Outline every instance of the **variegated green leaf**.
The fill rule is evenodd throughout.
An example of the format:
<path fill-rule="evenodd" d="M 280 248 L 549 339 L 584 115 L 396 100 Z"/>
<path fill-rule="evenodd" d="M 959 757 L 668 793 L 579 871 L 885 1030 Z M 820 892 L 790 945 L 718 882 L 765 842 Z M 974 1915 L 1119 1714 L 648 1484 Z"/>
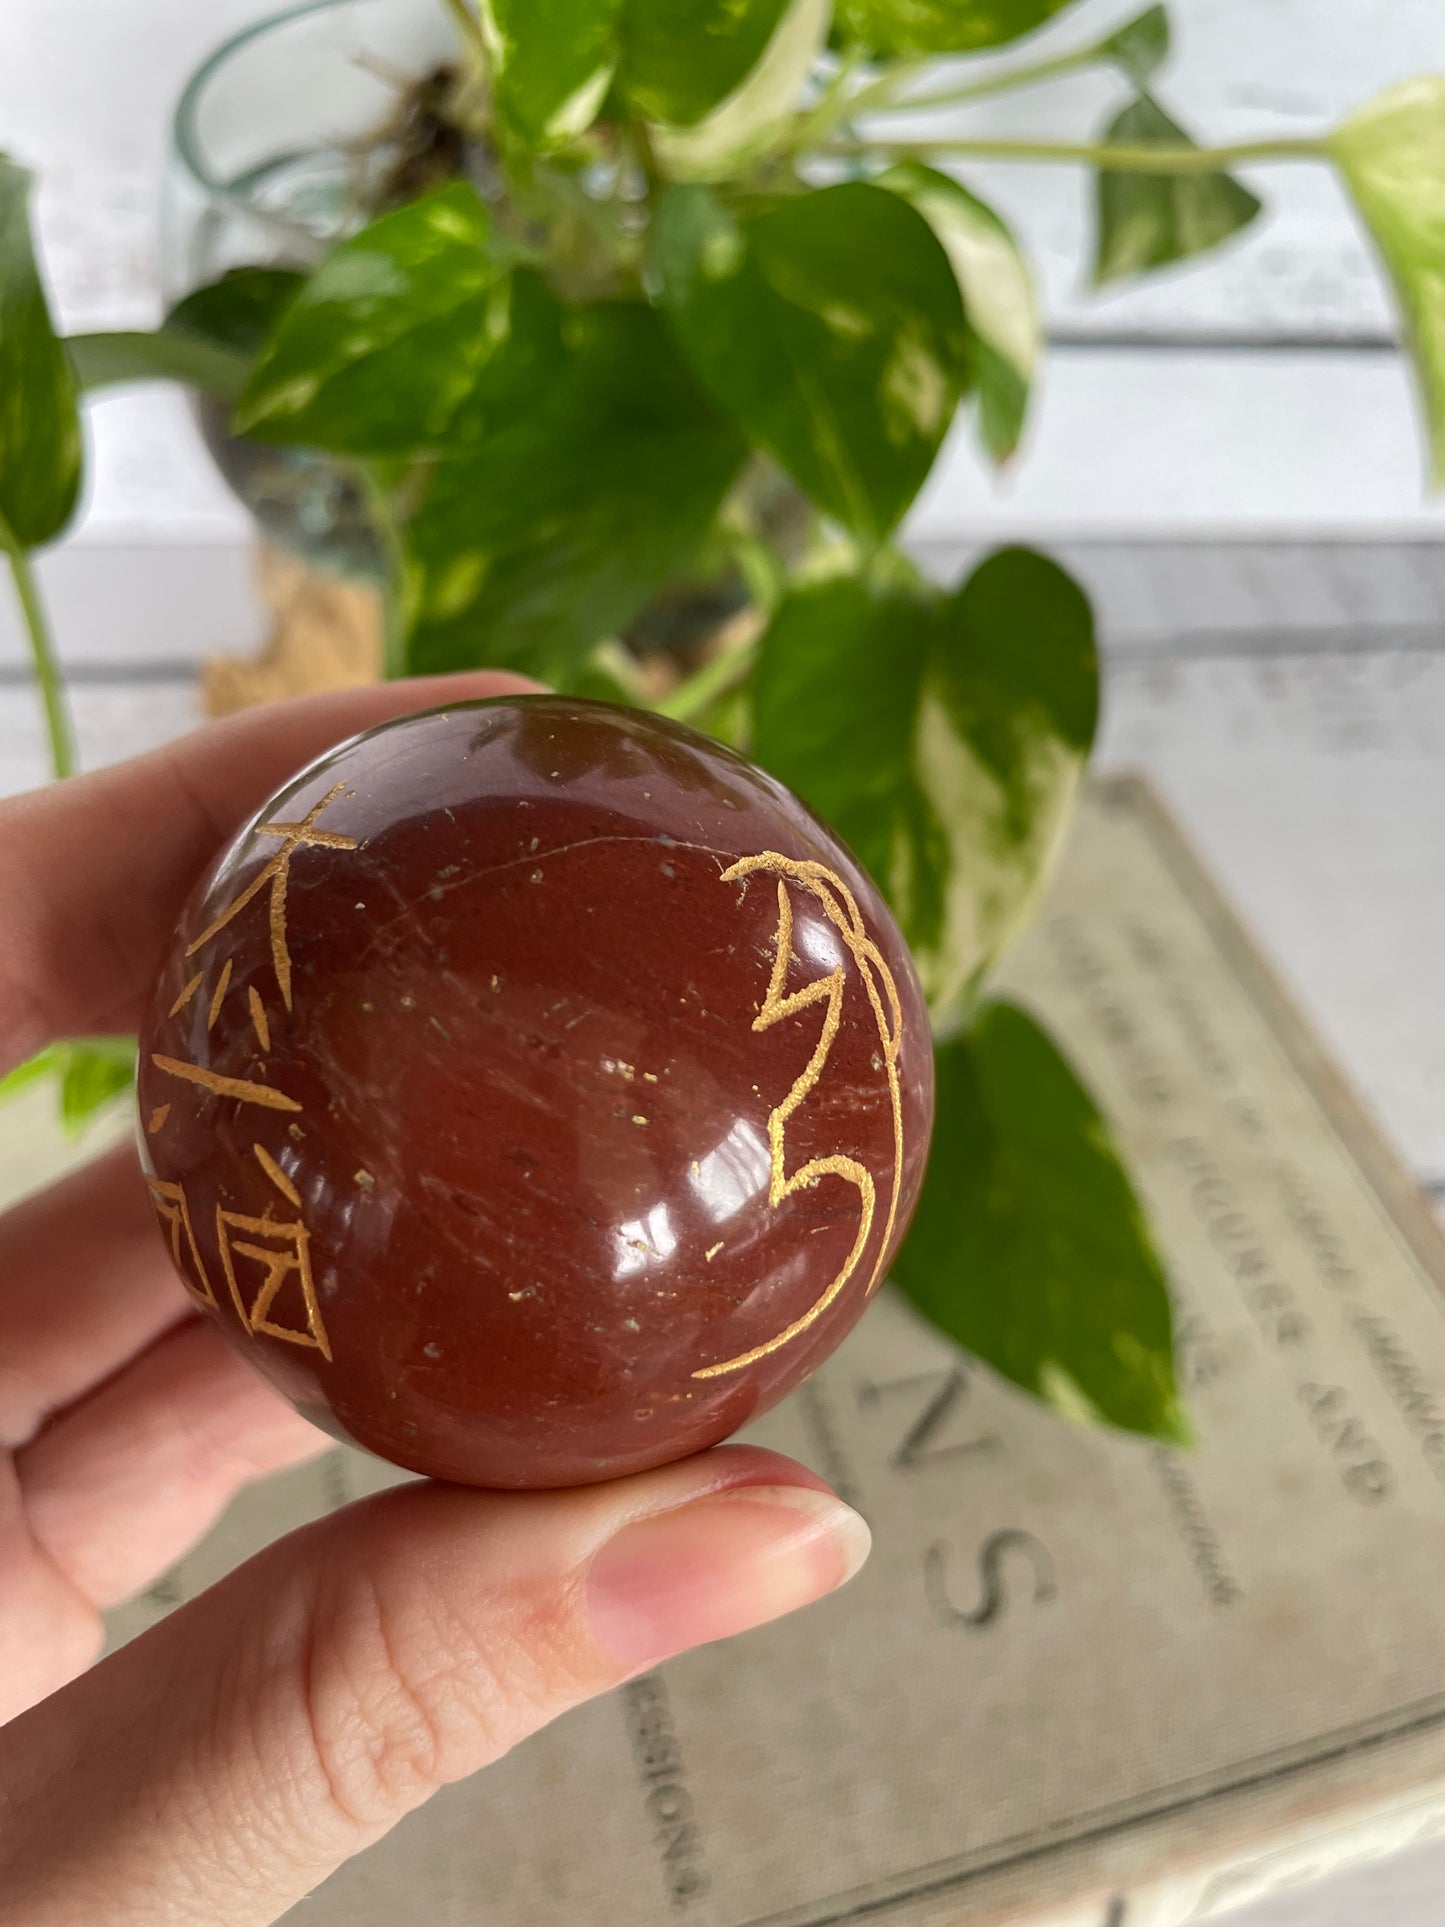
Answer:
<path fill-rule="evenodd" d="M 1250 224 L 1262 210 L 1259 199 L 1222 169 L 1199 174 L 1175 175 L 1101 169 L 1097 177 L 1095 259 L 1093 277 L 1096 285 L 1158 269 L 1212 250 Z M 1149 95 L 1141 95 L 1114 118 L 1102 137 L 1105 144 L 1126 146 L 1193 147 L 1191 138 Z"/>
<path fill-rule="evenodd" d="M 909 942 L 935 1017 L 946 1025 L 1019 926 L 1047 874 L 1071 809 L 1096 724 L 1098 673 L 1089 608 L 1081 591 L 1056 565 L 1027 550 L 1011 549 L 990 556 L 955 594 L 946 597 L 897 573 L 887 582 L 846 575 L 795 590 L 778 611 L 762 641 L 754 694 L 754 753 L 837 827 L 884 890 Z"/>
<path fill-rule="evenodd" d="M 700 381 L 754 442 L 773 454 L 818 506 L 853 530 L 877 540 L 895 525 L 923 484 L 969 377 L 962 301 L 947 256 L 926 221 L 899 196 L 871 183 L 854 182 L 797 195 L 750 219 L 738 220 L 702 187 L 675 189 L 664 202 L 654 241 L 663 310 Z"/>
<path fill-rule="evenodd" d="M 1038 305 L 1029 268 L 1009 228 L 994 211 L 951 177 L 918 163 L 905 163 L 884 173 L 880 183 L 907 198 L 933 229 L 953 266 L 963 300 L 974 384 L 977 391 L 981 440 L 996 463 L 1014 454 L 1021 436 L 1041 341 Z"/>
<path fill-rule="evenodd" d="M 595 118 L 617 69 L 622 0 L 480 0 L 482 26 L 491 50 L 497 106 L 505 124 L 527 145 L 543 148 L 562 144 L 586 130 Z"/>
<path fill-rule="evenodd" d="M 72 514 L 80 487 L 82 452 L 75 374 L 65 349 L 57 338 L 34 254 L 29 223 L 30 174 L 0 154 L 0 516 L 21 548 L 36 547 L 58 536 Z"/>
<path fill-rule="evenodd" d="M 341 243 L 289 301 L 248 379 L 234 416 L 238 430 L 264 439 L 306 444 L 358 455 L 400 455 L 435 445 L 509 334 L 508 258 L 495 244 L 490 217 L 474 188 L 456 181 L 379 219 Z"/>
<path fill-rule="evenodd" d="M 836 8 L 838 37 L 843 43 L 858 45 L 881 57 L 890 57 L 969 52 L 1008 43 L 1037 29 L 1077 0 L 839 0 Z"/>
<path fill-rule="evenodd" d="M 930 1163 L 912 1227 L 892 1270 L 895 1283 L 926 1317 L 959 1345 L 1076 1419 L 1099 1420 L 1173 1442 L 1188 1437 L 1173 1374 L 1172 1308 L 1163 1270 L 1144 1215 L 1104 1120 L 1058 1048 L 1030 1015 L 1009 1003 L 985 1004 L 965 1032 L 938 1046 L 936 1116 Z"/>
<path fill-rule="evenodd" d="M 1101 44 L 1100 50 L 1116 63 L 1140 89 L 1147 88 L 1167 58 L 1171 48 L 1171 33 L 1168 15 L 1164 6 L 1155 4 L 1113 31 Z"/>
<path fill-rule="evenodd" d="M 1430 456 L 1429 469 L 1435 486 L 1445 486 L 1445 75 L 1423 76 L 1388 91 L 1350 117 L 1330 138 L 1329 146 L 1391 278 L 1420 395 Z"/>
<path fill-rule="evenodd" d="M 497 429 L 435 467 L 423 504 L 406 531 L 407 665 L 417 673 L 486 665 L 518 667 L 554 682 L 570 676 L 598 643 L 617 632 L 660 587 L 689 562 L 745 456 L 745 444 L 690 378 L 654 310 L 641 304 L 609 303 L 563 309 L 560 372 L 533 392 L 530 406 L 514 409 Z"/>
<path fill-rule="evenodd" d="M 768 147 L 795 112 L 804 85 L 827 31 L 831 0 L 790 0 L 778 12 L 771 34 L 753 64 L 707 114 L 687 126 L 658 126 L 653 137 L 659 160 L 672 179 L 690 181 L 717 181 L 747 166 Z M 708 11 L 722 14 L 729 10 L 717 0 L 709 0 Z"/>

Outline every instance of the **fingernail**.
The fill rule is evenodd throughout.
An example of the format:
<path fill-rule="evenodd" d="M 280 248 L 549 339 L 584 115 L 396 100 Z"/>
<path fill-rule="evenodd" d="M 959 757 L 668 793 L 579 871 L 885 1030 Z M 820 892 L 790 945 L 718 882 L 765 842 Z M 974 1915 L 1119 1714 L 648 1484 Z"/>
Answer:
<path fill-rule="evenodd" d="M 621 1666 L 636 1671 L 684 1650 L 747 1630 L 825 1596 L 853 1576 L 867 1557 L 872 1537 L 863 1518 L 830 1493 L 798 1487 L 738 1487 L 626 1525 L 596 1554 L 588 1578 L 588 1605 L 592 1630 L 599 1647 Z"/>

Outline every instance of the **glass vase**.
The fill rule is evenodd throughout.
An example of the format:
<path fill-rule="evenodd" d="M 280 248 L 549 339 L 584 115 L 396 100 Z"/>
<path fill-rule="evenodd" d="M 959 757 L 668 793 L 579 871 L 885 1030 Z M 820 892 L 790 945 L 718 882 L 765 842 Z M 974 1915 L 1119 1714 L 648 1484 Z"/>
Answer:
<path fill-rule="evenodd" d="M 168 307 L 235 268 L 260 266 L 310 270 L 341 237 L 361 226 L 377 170 L 393 163 L 405 133 L 397 124 L 399 102 L 416 99 L 430 77 L 456 56 L 456 34 L 439 0 L 311 0 L 250 27 L 220 46 L 197 70 L 178 100 L 163 192 L 161 226 L 161 287 Z M 195 402 L 201 432 L 224 477 L 268 537 L 315 567 L 372 580 L 380 576 L 381 554 L 358 484 L 345 463 L 316 451 L 271 446 L 230 433 L 226 407 L 202 395 Z"/>

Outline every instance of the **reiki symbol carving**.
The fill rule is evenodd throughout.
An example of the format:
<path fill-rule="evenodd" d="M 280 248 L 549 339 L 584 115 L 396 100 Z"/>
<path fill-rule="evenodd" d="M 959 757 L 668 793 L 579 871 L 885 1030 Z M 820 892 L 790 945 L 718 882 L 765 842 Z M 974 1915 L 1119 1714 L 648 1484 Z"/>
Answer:
<path fill-rule="evenodd" d="M 296 851 L 307 846 L 355 850 L 356 838 L 315 828 L 318 818 L 345 788 L 338 783 L 299 821 L 258 825 L 257 835 L 282 837 L 281 847 L 246 888 L 185 948 L 188 959 L 206 945 L 269 883 L 271 887 L 269 912 L 272 962 L 280 995 L 288 1012 L 292 1006 L 291 981 L 292 966 L 286 935 L 286 900 L 291 861 Z M 173 1057 L 153 1053 L 151 1062 L 165 1074 L 199 1085 L 218 1096 L 286 1111 L 300 1111 L 300 1104 L 265 1083 L 226 1076 Z M 214 1028 L 231 981 L 234 960 L 227 957 L 208 1005 L 206 1029 Z M 270 1049 L 270 1030 L 264 1007 L 254 985 L 247 992 L 252 1025 L 263 1052 Z M 191 977 L 170 1007 L 169 1016 L 176 1016 L 192 1001 L 204 978 L 204 969 Z"/>
<path fill-rule="evenodd" d="M 273 970 L 285 1009 L 292 1009 L 291 963 L 286 934 L 286 900 L 291 861 L 298 848 L 313 847 L 352 850 L 358 848 L 355 838 L 315 828 L 317 820 L 345 788 L 344 783 L 338 783 L 298 822 L 269 823 L 258 826 L 256 834 L 282 838 L 280 849 L 230 905 L 186 947 L 186 956 L 190 958 L 226 926 L 269 882 L 271 888 L 269 913 Z"/>
<path fill-rule="evenodd" d="M 216 1302 L 196 1241 L 183 1188 L 179 1183 L 147 1175 L 145 1180 L 155 1213 L 168 1230 L 175 1269 L 192 1295 L 215 1308 Z"/>
<path fill-rule="evenodd" d="M 293 1112 L 301 1111 L 302 1105 L 273 1087 L 247 1080 L 228 1077 L 188 1062 L 153 1052 L 151 1062 L 165 1074 L 203 1087 L 222 1097 L 228 1097 L 269 1108 Z"/>
<path fill-rule="evenodd" d="M 253 1335 L 260 1333 L 319 1350 L 330 1363 L 332 1354 L 313 1283 L 309 1252 L 309 1234 L 303 1222 L 282 1223 L 228 1211 L 218 1206 L 216 1210 L 217 1239 L 229 1291 L 245 1331 Z M 294 1308 L 304 1319 L 304 1327 L 279 1323 L 274 1315 L 281 1291 L 293 1277 L 299 1290 L 301 1305 Z M 237 1276 L 239 1260 L 261 1267 L 261 1277 L 248 1306 Z"/>
<path fill-rule="evenodd" d="M 254 1143 L 253 1153 L 265 1174 L 287 1200 L 299 1210 L 303 1201 L 291 1180 L 261 1144 Z"/>
<path fill-rule="evenodd" d="M 902 1178 L 903 1152 L 902 1104 L 897 1064 L 902 1035 L 901 1006 L 892 972 L 864 927 L 857 901 L 841 878 L 821 864 L 765 852 L 740 859 L 721 874 L 721 882 L 737 881 L 761 871 L 777 874 L 778 920 L 775 953 L 768 988 L 752 1026 L 757 1033 L 820 1002 L 827 1004 L 818 1042 L 805 1068 L 769 1117 L 770 1203 L 776 1209 L 785 1199 L 831 1175 L 856 1187 L 860 1200 L 859 1226 L 851 1251 L 834 1280 L 807 1311 L 771 1339 L 730 1360 L 694 1371 L 693 1378 L 712 1378 L 746 1367 L 797 1338 L 834 1302 L 858 1268 L 872 1235 L 878 1206 L 873 1174 L 859 1160 L 840 1152 L 809 1160 L 789 1175 L 786 1168 L 786 1126 L 820 1080 L 840 1026 L 847 973 L 843 964 L 788 994 L 784 989 L 792 956 L 793 910 L 789 884 L 804 888 L 818 903 L 855 963 L 876 1021 L 890 1094 L 894 1137 L 894 1163 L 888 1212 L 867 1292 L 876 1288 L 895 1223 Z"/>
<path fill-rule="evenodd" d="M 332 1354 L 313 1281 L 309 1231 L 301 1218 L 279 1224 L 267 1213 L 258 1218 L 216 1206 L 216 1241 L 230 1295 L 245 1331 L 316 1349 L 330 1362 Z M 317 820 L 346 786 L 337 783 L 300 821 L 260 824 L 255 834 L 280 839 L 280 846 L 254 878 L 185 949 L 187 959 L 205 947 L 268 885 L 271 962 L 282 1003 L 292 1009 L 292 962 L 287 939 L 286 904 L 292 858 L 300 848 L 356 849 L 355 838 L 317 828 Z M 153 1052 L 151 1062 L 163 1075 L 197 1086 L 219 1098 L 281 1112 L 301 1113 L 301 1103 L 261 1079 L 227 1075 L 181 1058 Z M 192 1293 L 216 1308 L 180 1184 L 148 1178 L 155 1209 L 170 1230 L 173 1258 Z M 256 1142 L 253 1155 L 269 1183 L 299 1214 L 303 1200 L 291 1177 L 264 1146 Z M 226 957 L 205 1007 L 205 1029 L 214 1029 L 232 981 L 235 959 Z M 262 1053 L 270 1052 L 270 1023 L 256 986 L 247 984 L 246 995 L 251 1028 Z M 206 974 L 204 968 L 191 976 L 169 1009 L 176 1018 L 197 996 Z M 149 1131 L 159 1131 L 172 1107 L 163 1104 L 153 1110 Z"/>

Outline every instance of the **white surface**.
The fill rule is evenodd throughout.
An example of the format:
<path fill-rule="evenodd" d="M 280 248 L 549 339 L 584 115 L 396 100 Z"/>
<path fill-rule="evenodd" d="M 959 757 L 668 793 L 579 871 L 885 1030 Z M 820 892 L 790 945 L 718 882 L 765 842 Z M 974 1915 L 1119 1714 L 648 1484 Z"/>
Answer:
<path fill-rule="evenodd" d="M 1154 535 L 1188 529 L 1212 535 L 1287 533 L 1303 529 L 1390 533 L 1445 531 L 1445 501 L 1424 501 L 1412 388 L 1400 358 L 1388 352 L 1244 349 L 1141 353 L 1136 348 L 1054 348 L 1047 356 L 1034 415 L 1015 466 L 997 476 L 974 456 L 971 423 L 959 423 L 908 524 L 916 540 L 961 526 L 999 536 L 1063 538 L 1109 532 Z"/>
<path fill-rule="evenodd" d="M 1445 1883 L 1445 1844 L 1433 1841 L 1384 1860 L 1355 1867 L 1324 1882 L 1277 1895 L 1220 1918 L 1219 1927 L 1439 1927 Z M 1126 1916 L 1116 1927 L 1132 1927 Z"/>
<path fill-rule="evenodd" d="M 1119 665 L 1110 676 L 1100 765 L 1143 768 L 1150 774 L 1312 1021 L 1418 1173 L 1427 1180 L 1445 1179 L 1445 1026 L 1437 972 L 1445 938 L 1445 654 L 1391 654 Z"/>

